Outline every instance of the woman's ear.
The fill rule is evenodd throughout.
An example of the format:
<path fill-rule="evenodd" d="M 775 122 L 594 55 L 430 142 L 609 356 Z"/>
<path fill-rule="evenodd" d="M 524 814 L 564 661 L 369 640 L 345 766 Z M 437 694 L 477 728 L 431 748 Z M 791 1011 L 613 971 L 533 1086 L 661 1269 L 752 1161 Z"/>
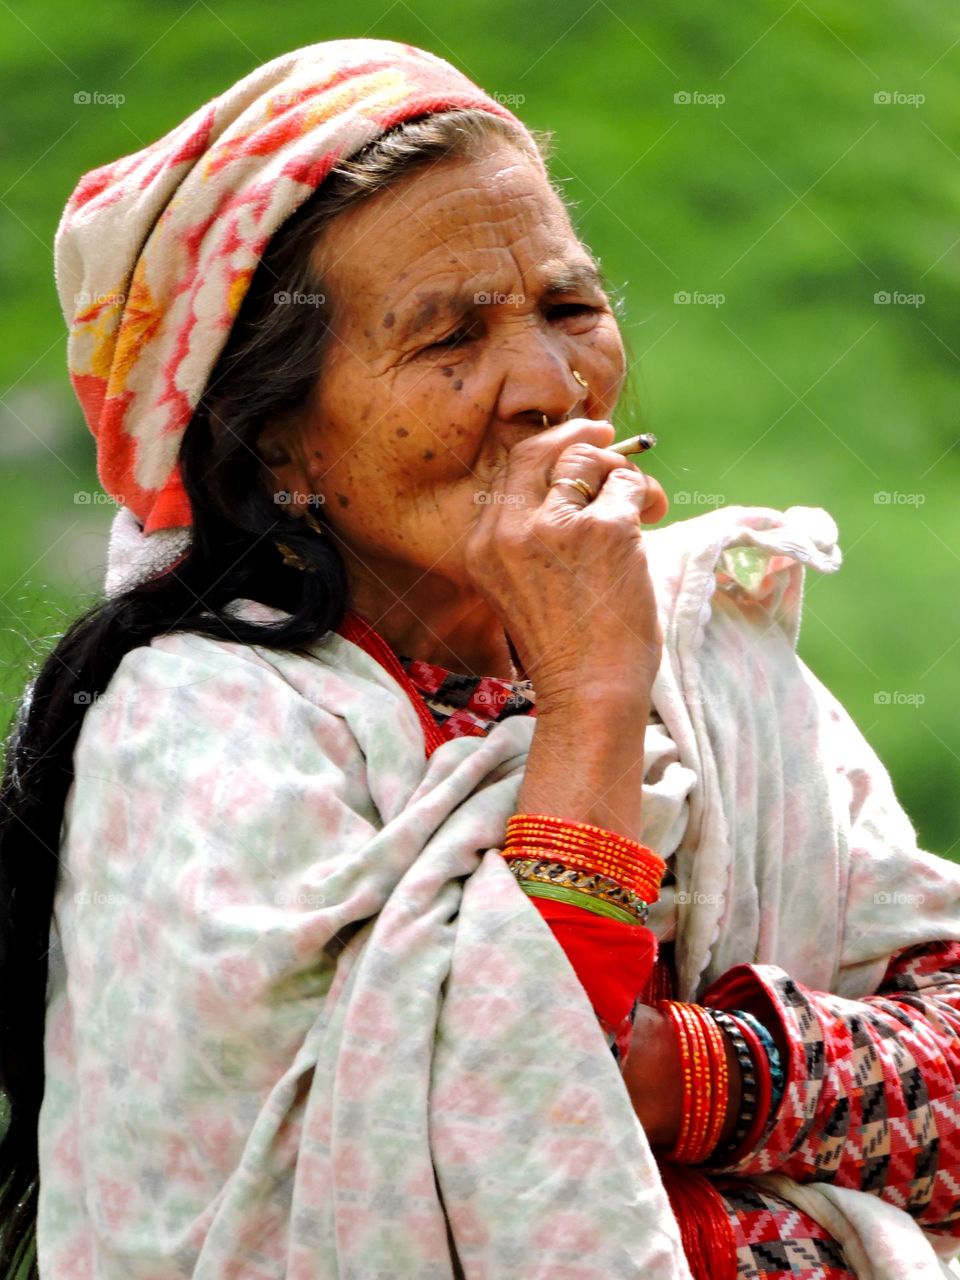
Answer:
<path fill-rule="evenodd" d="M 261 475 L 266 489 L 279 501 L 289 504 L 288 511 L 293 514 L 299 514 L 305 507 L 311 488 L 299 442 L 299 434 L 293 424 L 269 420 L 257 438 L 257 451 L 262 463 Z M 289 496 L 277 498 L 278 493 Z"/>
<path fill-rule="evenodd" d="M 257 443 L 257 452 L 265 466 L 282 466 L 291 462 L 291 455 L 287 444 L 285 440 L 286 432 L 282 432 L 277 423 L 268 423 L 259 435 Z"/>

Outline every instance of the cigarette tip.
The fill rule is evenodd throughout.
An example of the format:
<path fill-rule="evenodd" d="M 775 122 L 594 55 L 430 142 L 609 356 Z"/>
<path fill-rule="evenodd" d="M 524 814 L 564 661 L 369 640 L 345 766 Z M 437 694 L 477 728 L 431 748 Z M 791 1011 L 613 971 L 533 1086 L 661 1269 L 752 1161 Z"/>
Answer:
<path fill-rule="evenodd" d="M 625 456 L 644 452 L 656 446 L 658 437 L 651 433 L 643 433 L 611 446 L 613 450 Z"/>

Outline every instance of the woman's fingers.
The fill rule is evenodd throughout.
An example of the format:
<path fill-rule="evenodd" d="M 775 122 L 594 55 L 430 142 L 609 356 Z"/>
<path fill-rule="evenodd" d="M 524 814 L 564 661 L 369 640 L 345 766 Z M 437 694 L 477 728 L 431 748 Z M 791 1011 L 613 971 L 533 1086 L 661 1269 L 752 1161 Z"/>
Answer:
<path fill-rule="evenodd" d="M 655 595 L 643 546 L 642 523 L 663 517 L 668 503 L 659 484 L 628 459 L 608 448 L 615 436 L 611 424 L 578 419 L 522 440 L 510 450 L 505 471 L 496 478 L 495 497 L 475 523 L 463 555 L 470 581 L 503 622 L 544 707 L 564 708 L 594 685 L 606 689 L 613 673 L 624 673 L 633 697 L 647 697 L 659 664 L 662 641 Z"/>
<path fill-rule="evenodd" d="M 551 470 L 548 482 L 549 487 L 543 503 L 543 510 L 576 510 L 590 506 L 605 512 L 622 511 L 624 501 L 634 507 L 642 522 L 651 523 L 663 518 L 669 505 L 660 484 L 640 469 L 636 464 L 611 450 L 598 448 L 588 443 L 577 442 L 564 449 Z"/>

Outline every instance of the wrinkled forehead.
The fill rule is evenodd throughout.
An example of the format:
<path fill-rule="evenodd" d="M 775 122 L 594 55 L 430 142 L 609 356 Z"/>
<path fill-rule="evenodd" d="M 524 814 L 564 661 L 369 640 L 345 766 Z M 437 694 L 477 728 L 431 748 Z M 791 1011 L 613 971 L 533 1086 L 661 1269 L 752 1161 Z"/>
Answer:
<path fill-rule="evenodd" d="M 514 147 L 500 145 L 473 160 L 444 160 L 413 174 L 344 213 L 323 234 L 313 257 L 321 278 L 330 285 L 337 311 L 354 311 L 375 299 L 385 310 L 407 308 L 422 294 L 436 304 L 445 296 L 521 283 L 530 288 L 602 287 L 596 263 L 574 231 L 566 208 L 540 163 Z"/>

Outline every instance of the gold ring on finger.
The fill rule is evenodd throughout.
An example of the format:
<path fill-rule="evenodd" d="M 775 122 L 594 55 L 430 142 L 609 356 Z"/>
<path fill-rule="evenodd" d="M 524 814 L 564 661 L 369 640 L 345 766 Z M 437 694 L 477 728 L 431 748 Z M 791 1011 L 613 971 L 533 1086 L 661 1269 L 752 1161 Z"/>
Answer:
<path fill-rule="evenodd" d="M 573 478 L 562 477 L 552 482 L 552 487 L 559 484 L 566 484 L 575 487 L 590 503 L 596 498 L 597 494 L 586 481 L 579 477 Z"/>

